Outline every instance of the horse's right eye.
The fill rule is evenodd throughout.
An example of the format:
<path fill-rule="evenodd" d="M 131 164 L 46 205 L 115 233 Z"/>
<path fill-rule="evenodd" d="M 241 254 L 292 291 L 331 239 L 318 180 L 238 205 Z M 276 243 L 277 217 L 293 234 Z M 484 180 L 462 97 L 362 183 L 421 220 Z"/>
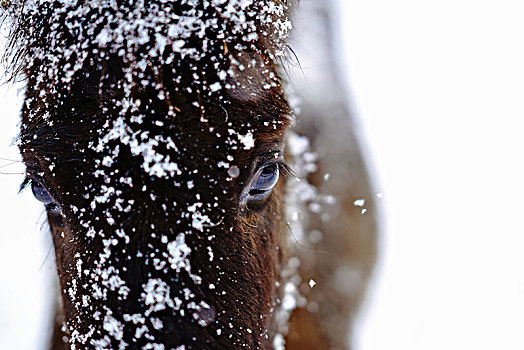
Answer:
<path fill-rule="evenodd" d="M 48 204 L 54 203 L 54 200 L 48 191 L 45 189 L 43 185 L 38 182 L 34 181 L 32 181 L 31 186 L 34 197 L 45 205 L 50 205 Z"/>
<path fill-rule="evenodd" d="M 39 201 L 43 203 L 48 211 L 49 212 L 56 215 L 61 213 L 61 208 L 46 188 L 39 182 L 34 180 L 31 182 L 31 186 L 34 197 Z"/>

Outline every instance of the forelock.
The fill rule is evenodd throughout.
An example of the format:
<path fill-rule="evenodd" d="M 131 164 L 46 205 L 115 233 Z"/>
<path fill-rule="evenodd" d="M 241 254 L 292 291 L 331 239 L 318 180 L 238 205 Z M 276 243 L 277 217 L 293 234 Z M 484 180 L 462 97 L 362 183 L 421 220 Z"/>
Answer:
<path fill-rule="evenodd" d="M 141 0 L 120 2 L 116 0 L 3 0 L 2 23 L 7 30 L 9 39 L 4 61 L 12 77 L 19 77 L 20 73 L 31 69 L 35 65 L 45 65 L 45 71 L 40 72 L 41 80 L 47 79 L 62 84 L 68 84 L 90 54 L 117 55 L 124 59 L 127 65 L 139 69 L 152 60 L 157 64 L 171 63 L 173 54 L 194 62 L 212 58 L 210 54 L 219 48 L 234 46 L 238 50 L 250 48 L 264 51 L 273 59 L 284 55 L 286 38 L 291 27 L 287 14 L 288 1 L 272 0 Z"/>

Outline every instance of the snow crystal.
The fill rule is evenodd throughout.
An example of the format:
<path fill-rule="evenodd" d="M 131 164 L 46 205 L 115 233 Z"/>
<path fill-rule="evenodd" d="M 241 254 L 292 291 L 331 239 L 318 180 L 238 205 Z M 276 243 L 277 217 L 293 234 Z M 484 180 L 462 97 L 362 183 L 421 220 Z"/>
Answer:
<path fill-rule="evenodd" d="M 209 326 L 208 325 L 215 320 L 216 316 L 216 311 L 210 306 L 206 303 L 202 301 L 202 302 L 194 308 L 197 310 L 193 315 L 193 318 L 199 322 L 197 323 L 203 327 Z"/>
<path fill-rule="evenodd" d="M 307 137 L 296 135 L 298 134 L 290 134 L 290 136 L 288 139 L 288 143 L 290 148 L 290 152 L 293 154 L 300 155 L 305 153 L 309 148 L 309 141 Z"/>
<path fill-rule="evenodd" d="M 363 207 L 365 204 L 365 199 L 359 199 L 355 200 L 353 204 L 355 205 L 353 206 Z"/>
<path fill-rule="evenodd" d="M 253 133 L 251 132 L 249 132 L 245 135 L 243 135 L 237 134 L 239 141 L 244 145 L 244 149 L 247 150 L 248 150 L 254 147 L 255 141 L 254 143 Z"/>
<path fill-rule="evenodd" d="M 117 340 L 122 340 L 123 336 L 123 329 L 124 327 L 122 323 L 117 320 L 113 317 L 112 316 L 110 312 L 108 312 L 104 318 L 104 322 L 103 327 L 108 332 L 110 336 Z"/>
<path fill-rule="evenodd" d="M 217 82 L 209 86 L 209 88 L 211 91 L 216 92 L 216 91 L 220 90 L 221 86 L 221 84 Z"/>
<path fill-rule="evenodd" d="M 179 272 L 183 269 L 188 273 L 195 283 L 200 284 L 201 282 L 201 278 L 191 273 L 191 267 L 190 262 L 188 257 L 191 252 L 191 250 L 185 242 L 185 235 L 181 233 L 177 235 L 177 236 L 175 241 L 168 243 L 167 248 L 169 254 L 168 258 L 171 268 L 177 272 Z"/>
<path fill-rule="evenodd" d="M 293 283 L 289 282 L 285 284 L 284 291 L 284 297 L 282 301 L 282 306 L 284 310 L 289 311 L 294 310 L 297 306 L 297 300 L 296 295 L 297 291 L 296 287 Z"/>
<path fill-rule="evenodd" d="M 165 346 L 162 344 L 152 343 L 148 343 L 142 348 L 145 350 L 165 350 Z"/>
<path fill-rule="evenodd" d="M 158 330 L 163 328 L 163 323 L 159 318 L 153 317 L 151 319 L 150 317 L 151 324 L 152 322 L 153 328 L 154 328 Z"/>
<path fill-rule="evenodd" d="M 185 236 L 182 232 L 177 236 L 175 241 L 171 242 L 167 245 L 168 251 L 170 256 L 169 259 L 172 268 L 179 272 L 181 268 L 189 268 L 190 270 L 188 257 L 191 251 L 191 250 L 185 243 Z"/>
<path fill-rule="evenodd" d="M 147 133 L 133 132 L 130 127 L 126 122 L 124 117 L 121 116 L 113 122 L 113 126 L 98 142 L 94 150 L 102 153 L 110 141 L 115 140 L 119 140 L 121 144 L 128 145 L 133 155 L 138 155 L 142 156 L 144 161 L 142 165 L 143 169 L 150 175 L 158 177 L 165 177 L 177 175 L 181 175 L 182 173 L 177 164 L 171 161 L 169 155 L 164 155 L 154 150 L 161 144 L 165 144 L 167 148 L 177 149 L 175 144 L 169 136 L 165 138 L 159 135 L 152 137 L 148 137 Z"/>
<path fill-rule="evenodd" d="M 274 350 L 285 350 L 285 340 L 282 334 L 276 334 L 273 339 L 273 346 Z"/>
<path fill-rule="evenodd" d="M 236 166 L 232 166 L 228 171 L 229 176 L 233 177 L 231 178 L 236 178 L 240 175 L 240 171 L 238 167 Z"/>
<path fill-rule="evenodd" d="M 145 312 L 145 316 L 149 316 L 153 312 L 164 310 L 168 307 L 177 310 L 179 309 L 182 303 L 180 299 L 176 298 L 176 296 L 173 300 L 170 296 L 170 290 L 169 286 L 165 282 L 160 279 L 150 279 L 147 284 L 143 288 L 144 291 L 141 295 L 144 301 L 145 305 L 149 306 L 148 310 Z"/>
<path fill-rule="evenodd" d="M 228 169 L 230 165 L 231 164 L 221 161 L 220 160 L 217 164 L 217 165 L 219 168 L 222 167 Z"/>
<path fill-rule="evenodd" d="M 192 222 L 192 227 L 202 232 L 203 232 L 204 225 L 205 226 L 213 226 L 213 225 L 210 219 L 207 215 L 203 214 L 199 211 L 197 209 L 202 207 L 203 203 L 199 202 L 197 202 L 192 205 L 188 206 L 188 210 L 191 214 Z M 198 194 L 197 197 L 198 199 Z"/>
<path fill-rule="evenodd" d="M 128 314 L 124 314 L 123 317 L 124 321 L 129 322 L 131 321 L 132 322 L 135 324 L 144 324 L 145 322 L 145 317 L 144 317 L 140 314 L 134 314 L 130 315 Z"/>

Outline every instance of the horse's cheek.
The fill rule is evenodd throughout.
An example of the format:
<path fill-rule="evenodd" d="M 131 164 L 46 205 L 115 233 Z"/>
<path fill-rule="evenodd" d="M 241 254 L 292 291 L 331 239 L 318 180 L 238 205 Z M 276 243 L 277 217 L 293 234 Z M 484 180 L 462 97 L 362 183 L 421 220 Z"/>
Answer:
<path fill-rule="evenodd" d="M 75 255 L 79 248 L 74 243 L 76 240 L 71 233 L 70 229 L 66 226 L 60 225 L 56 225 L 52 217 L 49 217 L 48 220 L 53 242 L 55 252 L 56 264 L 60 285 L 60 294 L 62 298 L 63 309 L 65 318 L 68 319 L 73 318 L 75 309 L 69 296 L 67 291 L 72 287 L 72 278 L 73 274 L 71 272 L 74 267 L 73 264 Z"/>

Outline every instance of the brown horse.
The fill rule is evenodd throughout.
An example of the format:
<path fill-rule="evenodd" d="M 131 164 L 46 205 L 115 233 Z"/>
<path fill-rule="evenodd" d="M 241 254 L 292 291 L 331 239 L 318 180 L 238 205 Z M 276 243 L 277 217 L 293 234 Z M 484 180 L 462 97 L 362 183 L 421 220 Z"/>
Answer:
<path fill-rule="evenodd" d="M 372 193 L 334 71 L 327 66 L 320 81 L 330 83 L 334 94 L 326 105 L 307 95 L 315 89 L 297 90 L 305 99 L 297 129 L 309 137 L 317 153 L 310 152 L 307 141 L 288 130 L 295 120 L 284 89 L 283 72 L 290 62 L 287 38 L 291 25 L 288 17 L 298 5 L 279 0 L 47 0 L 3 1 L 5 19 L 11 24 L 9 59 L 12 75 L 27 80 L 19 147 L 28 170 L 25 185 L 30 186 L 36 198 L 45 205 L 53 237 L 63 306 L 64 336 L 71 349 L 263 349 L 278 348 L 301 349 L 341 348 L 350 344 L 346 336 L 362 298 L 375 255 L 375 230 Z M 313 11 L 322 29 L 329 21 L 322 5 Z M 330 54 L 324 31 L 315 40 L 319 51 Z M 359 198 L 366 199 L 366 216 L 352 203 Z M 298 182 L 288 163 L 304 181 Z M 306 9 L 315 4 L 300 2 Z"/>

